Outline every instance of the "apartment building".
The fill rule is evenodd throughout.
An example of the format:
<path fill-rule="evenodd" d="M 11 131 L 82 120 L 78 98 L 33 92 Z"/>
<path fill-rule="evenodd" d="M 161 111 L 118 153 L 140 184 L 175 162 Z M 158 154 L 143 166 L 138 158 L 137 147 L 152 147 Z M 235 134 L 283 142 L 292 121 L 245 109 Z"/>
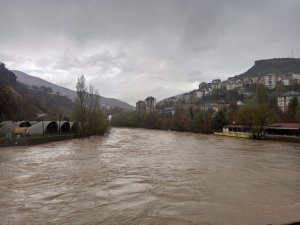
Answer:
<path fill-rule="evenodd" d="M 297 98 L 300 103 L 300 93 L 298 92 L 290 91 L 292 92 L 288 92 L 281 95 L 277 98 L 277 103 L 279 108 L 284 112 L 288 109 L 288 106 L 290 102 L 293 98 Z"/>
<path fill-rule="evenodd" d="M 146 112 L 148 113 L 154 111 L 155 111 L 156 101 L 156 99 L 154 97 L 150 96 L 148 96 L 145 100 Z"/>

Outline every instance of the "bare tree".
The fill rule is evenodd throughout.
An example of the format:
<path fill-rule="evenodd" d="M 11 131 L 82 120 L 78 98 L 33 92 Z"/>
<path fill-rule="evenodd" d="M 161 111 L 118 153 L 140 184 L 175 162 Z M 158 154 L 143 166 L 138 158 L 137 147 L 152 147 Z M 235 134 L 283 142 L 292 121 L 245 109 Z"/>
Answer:
<path fill-rule="evenodd" d="M 80 136 L 100 135 L 106 133 L 108 128 L 108 123 L 103 114 L 101 107 L 100 100 L 100 96 L 97 90 L 96 91 L 92 85 L 89 86 L 87 93 L 86 81 L 83 75 L 78 79 L 77 86 L 76 84 L 78 98 L 76 106 L 75 115 L 76 119 L 80 125 Z"/>

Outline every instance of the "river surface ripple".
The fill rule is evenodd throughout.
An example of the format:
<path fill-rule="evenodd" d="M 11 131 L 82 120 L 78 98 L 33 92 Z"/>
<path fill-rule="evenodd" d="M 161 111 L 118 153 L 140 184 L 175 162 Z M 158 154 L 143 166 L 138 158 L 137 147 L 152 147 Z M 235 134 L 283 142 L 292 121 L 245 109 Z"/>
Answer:
<path fill-rule="evenodd" d="M 52 143 L 37 146 L 5 148 L 0 149 L 0 214 L 1 224 L 39 224 L 43 223 L 62 224 L 185 224 L 224 225 L 243 224 L 247 225 L 280 224 L 300 220 L 300 144 L 260 141 L 186 133 L 139 129 L 114 128 L 109 136 Z"/>

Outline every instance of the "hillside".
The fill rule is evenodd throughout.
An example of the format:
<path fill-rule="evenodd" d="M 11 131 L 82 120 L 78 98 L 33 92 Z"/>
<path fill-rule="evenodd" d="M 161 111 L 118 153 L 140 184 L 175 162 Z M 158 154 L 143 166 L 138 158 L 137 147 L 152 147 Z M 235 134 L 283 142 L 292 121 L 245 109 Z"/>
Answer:
<path fill-rule="evenodd" d="M 17 81 L 18 81 L 25 84 L 29 86 L 35 86 L 40 87 L 42 86 L 49 87 L 53 90 L 53 94 L 58 92 L 63 95 L 67 96 L 73 101 L 76 99 L 77 95 L 76 91 L 71 90 L 67 88 L 63 87 L 57 85 L 37 77 L 32 76 L 25 73 L 21 71 L 13 70 L 12 71 L 17 77 Z M 127 103 L 113 98 L 108 98 L 101 96 L 101 104 L 104 105 L 110 105 L 113 107 L 118 107 L 128 111 L 134 110 L 135 108 Z"/>
<path fill-rule="evenodd" d="M 265 75 L 271 73 L 278 74 L 282 74 L 293 73 L 300 74 L 300 58 L 275 58 L 273 59 L 259 60 L 255 61 L 255 64 L 249 70 L 244 73 L 243 73 L 238 76 L 245 77 L 257 77 Z"/>
<path fill-rule="evenodd" d="M 17 85 L 16 77 L 15 74 L 7 69 L 6 68 L 4 64 L 0 62 L 0 86 L 7 84 L 9 84 L 14 87 Z"/>
<path fill-rule="evenodd" d="M 37 114 L 41 112 L 39 108 L 35 105 L 28 95 L 28 90 L 26 86 L 16 81 L 16 76 L 10 71 L 5 67 L 5 65 L 0 63 L 0 120 L 20 120 L 32 118 L 35 118 Z"/>
<path fill-rule="evenodd" d="M 59 86 L 47 81 L 37 77 L 29 75 L 21 71 L 13 70 L 11 71 L 16 75 L 17 81 L 29 86 L 33 86 L 42 87 L 42 86 L 49 87 L 53 90 L 53 93 L 57 93 L 58 92 L 64 95 L 64 94 L 68 96 L 71 100 L 74 100 L 77 96 L 76 92 L 66 88 Z"/>

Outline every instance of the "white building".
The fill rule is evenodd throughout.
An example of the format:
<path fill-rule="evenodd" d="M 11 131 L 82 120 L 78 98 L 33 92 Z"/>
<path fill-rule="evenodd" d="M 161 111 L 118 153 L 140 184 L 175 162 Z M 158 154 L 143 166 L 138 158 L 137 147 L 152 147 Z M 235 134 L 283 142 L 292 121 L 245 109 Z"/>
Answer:
<path fill-rule="evenodd" d="M 253 84 L 257 84 L 259 81 L 259 77 L 252 77 L 251 80 Z"/>
<path fill-rule="evenodd" d="M 278 75 L 274 74 L 268 74 L 264 76 L 264 83 L 265 87 L 270 88 L 268 89 L 272 89 L 276 87 L 278 80 Z"/>
<path fill-rule="evenodd" d="M 243 82 L 240 80 L 231 80 L 230 82 L 229 80 L 226 86 L 226 89 L 227 91 L 232 90 L 236 88 L 241 88 L 243 86 Z"/>
<path fill-rule="evenodd" d="M 293 80 L 297 80 L 299 83 L 300 79 L 300 74 L 291 74 Z"/>
<path fill-rule="evenodd" d="M 300 103 L 300 93 L 292 91 L 290 92 L 288 92 L 281 95 L 277 98 L 277 102 L 278 106 L 282 111 L 286 111 L 290 102 L 293 98 L 297 98 Z"/>
<path fill-rule="evenodd" d="M 217 90 L 221 88 L 221 79 L 214 79 L 212 82 L 211 86 L 212 90 Z"/>
<path fill-rule="evenodd" d="M 150 96 L 145 99 L 146 112 L 148 113 L 154 111 L 155 111 L 156 101 L 156 99 L 154 97 Z"/>
<path fill-rule="evenodd" d="M 201 97 L 205 96 L 205 91 L 196 91 L 196 97 L 199 98 L 203 98 Z"/>

